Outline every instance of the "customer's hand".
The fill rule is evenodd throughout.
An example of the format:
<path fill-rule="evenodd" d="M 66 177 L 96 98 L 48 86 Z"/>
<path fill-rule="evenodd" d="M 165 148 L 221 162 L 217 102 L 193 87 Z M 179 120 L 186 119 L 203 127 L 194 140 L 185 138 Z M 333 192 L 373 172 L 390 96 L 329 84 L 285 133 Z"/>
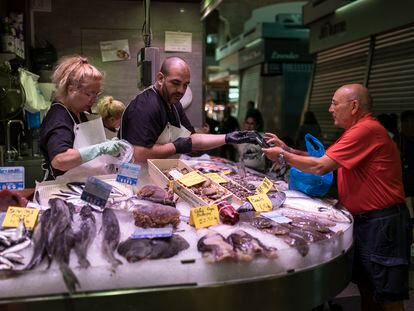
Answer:
<path fill-rule="evenodd" d="M 234 131 L 236 132 L 232 132 L 225 135 L 225 141 L 226 143 L 239 144 L 247 143 L 254 144 L 258 144 L 257 136 L 256 135 L 254 131 Z"/>
<path fill-rule="evenodd" d="M 188 153 L 192 151 L 192 141 L 191 137 L 178 137 L 173 143 L 175 147 L 177 155 L 178 154 L 183 154 Z"/>
<path fill-rule="evenodd" d="M 273 147 L 269 148 L 262 148 L 262 151 L 266 156 L 269 160 L 275 161 L 279 159 L 280 154 L 283 154 L 284 151 L 283 150 L 281 147 Z"/>
<path fill-rule="evenodd" d="M 283 148 L 287 148 L 287 146 L 283 141 L 278 138 L 278 136 L 272 133 L 265 133 L 263 137 L 267 143 L 271 146 L 275 146 Z"/>

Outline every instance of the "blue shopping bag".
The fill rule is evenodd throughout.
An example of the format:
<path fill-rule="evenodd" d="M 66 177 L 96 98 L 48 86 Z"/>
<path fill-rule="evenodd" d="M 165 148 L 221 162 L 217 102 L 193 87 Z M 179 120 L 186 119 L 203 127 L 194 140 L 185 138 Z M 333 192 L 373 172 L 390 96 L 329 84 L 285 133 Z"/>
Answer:
<path fill-rule="evenodd" d="M 321 176 L 316 174 L 306 173 L 294 167 L 291 167 L 289 179 L 289 189 L 293 190 L 297 190 L 302 192 L 310 196 L 315 197 L 321 197 L 325 195 L 329 190 L 332 184 L 333 180 L 333 171 Z M 318 157 L 322 157 L 325 153 L 325 149 L 322 143 L 309 133 L 305 135 L 305 140 L 308 153 L 311 156 Z"/>

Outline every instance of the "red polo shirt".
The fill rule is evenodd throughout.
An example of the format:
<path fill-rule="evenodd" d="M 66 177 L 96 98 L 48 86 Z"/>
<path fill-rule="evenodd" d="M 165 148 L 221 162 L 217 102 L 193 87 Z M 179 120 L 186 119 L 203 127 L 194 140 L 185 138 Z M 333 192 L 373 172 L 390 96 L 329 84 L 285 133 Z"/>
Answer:
<path fill-rule="evenodd" d="M 402 181 L 402 174 L 400 156 L 396 145 L 391 139 L 385 129 L 377 120 L 373 119 L 372 114 L 368 114 L 362 118 L 354 125 L 350 128 L 326 151 L 326 155 L 338 163 L 340 167 L 338 170 L 338 190 L 340 203 L 348 209 L 353 214 L 357 214 L 390 206 L 399 203 L 404 203 L 405 199 Z"/>

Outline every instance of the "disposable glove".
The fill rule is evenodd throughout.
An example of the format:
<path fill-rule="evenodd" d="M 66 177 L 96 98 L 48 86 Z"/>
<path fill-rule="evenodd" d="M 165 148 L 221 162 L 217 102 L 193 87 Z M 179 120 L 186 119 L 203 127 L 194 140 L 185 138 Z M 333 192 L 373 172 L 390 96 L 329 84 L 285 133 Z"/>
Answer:
<path fill-rule="evenodd" d="M 173 143 L 176 149 L 176 153 L 179 154 L 183 154 L 188 153 L 192 151 L 192 142 L 191 137 L 178 137 Z"/>
<path fill-rule="evenodd" d="M 257 137 L 254 131 L 237 131 L 226 134 L 225 138 L 225 142 L 227 143 L 238 144 L 248 143 L 253 144 L 258 144 L 258 142 L 256 138 Z"/>
<path fill-rule="evenodd" d="M 87 162 L 101 155 L 119 156 L 121 152 L 128 148 L 127 144 L 121 140 L 111 140 L 102 143 L 89 146 L 78 149 L 83 163 Z"/>

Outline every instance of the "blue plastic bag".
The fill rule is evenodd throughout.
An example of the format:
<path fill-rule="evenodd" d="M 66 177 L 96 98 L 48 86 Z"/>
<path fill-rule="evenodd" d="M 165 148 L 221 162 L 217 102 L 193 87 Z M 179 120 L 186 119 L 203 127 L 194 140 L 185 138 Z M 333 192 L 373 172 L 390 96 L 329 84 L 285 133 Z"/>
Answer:
<path fill-rule="evenodd" d="M 325 195 L 329 190 L 332 184 L 333 180 L 333 173 L 331 172 L 321 176 L 316 174 L 306 173 L 294 167 L 291 167 L 289 179 L 289 189 L 293 190 L 297 190 L 302 192 L 310 196 L 315 197 L 321 197 Z M 325 149 L 322 143 L 309 133 L 305 135 L 305 140 L 308 153 L 311 156 L 318 157 L 322 157 L 325 153 Z"/>

